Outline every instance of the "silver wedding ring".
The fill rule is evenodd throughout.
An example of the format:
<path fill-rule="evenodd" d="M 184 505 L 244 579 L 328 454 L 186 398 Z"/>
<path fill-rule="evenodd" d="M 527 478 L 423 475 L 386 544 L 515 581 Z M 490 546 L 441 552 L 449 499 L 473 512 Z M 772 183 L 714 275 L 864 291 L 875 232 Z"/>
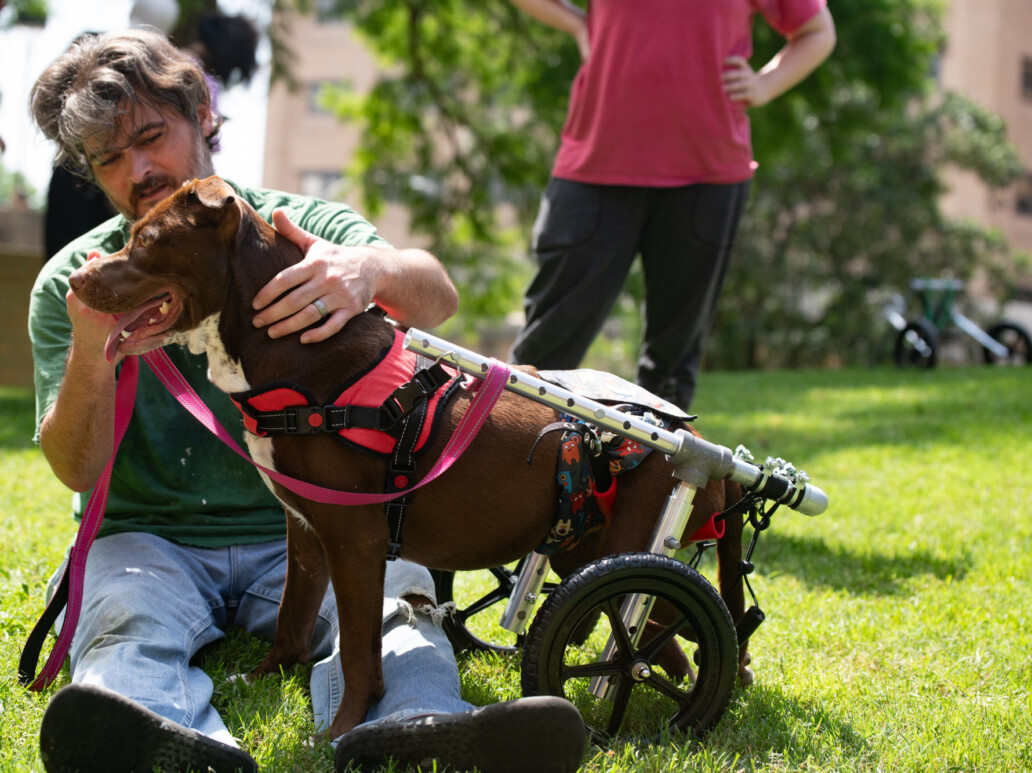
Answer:
<path fill-rule="evenodd" d="M 317 310 L 320 316 L 320 319 L 325 318 L 329 313 L 328 309 L 320 299 L 316 299 L 311 303 Z"/>

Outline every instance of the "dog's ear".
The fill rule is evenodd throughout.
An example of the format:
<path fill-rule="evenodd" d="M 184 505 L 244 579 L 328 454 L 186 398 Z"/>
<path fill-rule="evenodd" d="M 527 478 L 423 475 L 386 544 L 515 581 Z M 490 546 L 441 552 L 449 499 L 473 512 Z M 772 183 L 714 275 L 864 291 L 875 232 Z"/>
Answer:
<path fill-rule="evenodd" d="M 196 180 L 191 183 L 193 192 L 202 205 L 213 209 L 222 209 L 236 200 L 236 194 L 233 188 L 221 178 L 213 175 L 203 180 Z"/>
<path fill-rule="evenodd" d="M 211 224 L 216 224 L 220 234 L 229 242 L 237 241 L 242 217 L 241 205 L 234 189 L 218 176 L 211 176 L 203 180 L 193 180 L 186 195 L 194 197 L 204 209 L 205 213 L 202 217 Z"/>

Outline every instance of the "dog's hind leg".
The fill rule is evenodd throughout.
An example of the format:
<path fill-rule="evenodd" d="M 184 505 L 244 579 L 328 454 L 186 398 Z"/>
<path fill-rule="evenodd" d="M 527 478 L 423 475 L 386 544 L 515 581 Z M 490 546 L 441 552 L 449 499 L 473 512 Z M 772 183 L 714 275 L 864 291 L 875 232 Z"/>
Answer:
<path fill-rule="evenodd" d="M 274 642 L 271 650 L 255 671 L 254 675 L 278 673 L 281 667 L 287 667 L 295 663 L 305 663 L 310 659 L 313 634 L 319 609 L 329 581 L 329 573 L 323 548 L 316 534 L 301 516 L 287 510 L 287 574 L 278 614 Z"/>

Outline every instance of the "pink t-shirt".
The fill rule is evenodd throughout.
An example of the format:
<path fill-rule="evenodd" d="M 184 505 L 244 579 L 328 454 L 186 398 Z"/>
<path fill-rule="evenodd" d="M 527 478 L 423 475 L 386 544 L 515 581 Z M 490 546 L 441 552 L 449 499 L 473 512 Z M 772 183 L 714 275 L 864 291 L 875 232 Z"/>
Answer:
<path fill-rule="evenodd" d="M 588 21 L 591 54 L 574 79 L 560 147 L 552 172 L 555 177 L 596 184 L 668 187 L 699 183 L 735 183 L 751 178 L 755 169 L 746 108 L 726 98 L 720 81 L 726 56 L 751 57 L 753 16 L 758 12 L 782 35 L 791 34 L 823 8 L 827 0 L 589 0 Z"/>

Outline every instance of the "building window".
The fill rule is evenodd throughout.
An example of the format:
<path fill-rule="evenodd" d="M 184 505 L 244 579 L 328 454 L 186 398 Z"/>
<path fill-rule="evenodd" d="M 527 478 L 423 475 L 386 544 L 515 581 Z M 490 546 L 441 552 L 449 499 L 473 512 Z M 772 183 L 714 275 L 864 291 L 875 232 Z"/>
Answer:
<path fill-rule="evenodd" d="M 335 201 L 342 194 L 344 178 L 340 171 L 323 171 L 310 171 L 301 173 L 299 185 L 299 191 L 302 195 L 309 196 L 329 201 Z"/>
<path fill-rule="evenodd" d="M 315 115 L 330 115 L 331 111 L 327 109 L 321 97 L 324 86 L 329 85 L 325 80 L 308 84 L 307 91 L 307 108 L 309 113 Z"/>
<path fill-rule="evenodd" d="M 1026 173 L 1023 179 L 1018 182 L 1016 188 L 1015 209 L 1018 214 L 1026 216 L 1032 216 L 1032 173 Z"/>
<path fill-rule="evenodd" d="M 349 80 L 322 80 L 308 83 L 306 87 L 307 103 L 307 110 L 309 114 L 327 116 L 335 115 L 334 105 L 342 91 L 350 93 L 353 89 Z"/>
<path fill-rule="evenodd" d="M 341 21 L 343 14 L 343 10 L 337 6 L 343 5 L 337 0 L 316 0 L 314 4 L 315 8 L 316 21 L 320 24 L 332 23 Z"/>
<path fill-rule="evenodd" d="M 1021 80 L 1022 96 L 1025 101 L 1032 102 L 1032 57 L 1024 56 L 1022 62 L 1022 76 Z"/>

